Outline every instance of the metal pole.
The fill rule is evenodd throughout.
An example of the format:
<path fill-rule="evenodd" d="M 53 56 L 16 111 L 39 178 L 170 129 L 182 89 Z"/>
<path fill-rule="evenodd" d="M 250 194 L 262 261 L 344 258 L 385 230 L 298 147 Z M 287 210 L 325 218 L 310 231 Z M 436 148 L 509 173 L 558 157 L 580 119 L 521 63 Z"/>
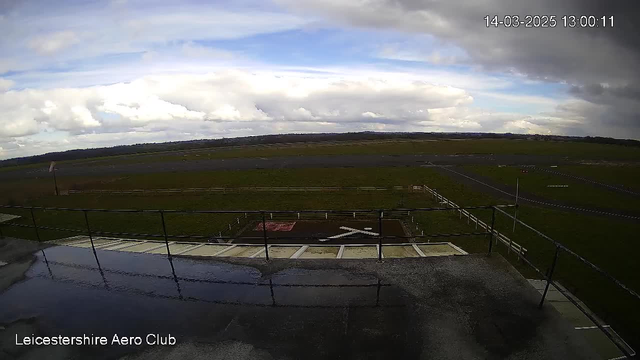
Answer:
<path fill-rule="evenodd" d="M 265 214 L 266 213 L 262 212 L 262 218 L 263 232 L 265 251 L 265 256 L 267 261 L 269 260 L 268 245 L 267 231 L 266 227 Z"/>
<path fill-rule="evenodd" d="M 88 219 L 88 215 L 86 210 L 83 210 L 84 215 L 88 233 L 94 254 L 95 254 L 95 249 L 91 231 Z"/>
<path fill-rule="evenodd" d="M 269 283 L 271 296 L 272 302 L 272 306 L 276 306 L 276 303 L 274 293 L 272 279 L 269 279 Z"/>
<path fill-rule="evenodd" d="M 35 218 L 33 210 L 33 208 L 31 208 L 30 211 L 32 219 L 32 223 L 33 222 L 36 235 L 37 241 L 40 242 L 40 237 L 38 229 Z"/>
<path fill-rule="evenodd" d="M 493 235 L 495 220 L 495 207 L 492 207 L 492 218 L 489 236 L 489 247 L 488 254 L 490 255 L 492 251 L 493 239 Z"/>
<path fill-rule="evenodd" d="M 378 254 L 378 260 L 381 260 L 382 258 L 382 241 L 383 235 L 382 230 L 382 218 L 383 214 L 382 210 L 379 210 L 379 235 Z"/>
<path fill-rule="evenodd" d="M 515 201 L 514 220 L 512 231 L 513 232 L 515 232 L 516 222 L 518 207 L 519 188 L 519 178 L 517 178 L 516 190 Z"/>
<path fill-rule="evenodd" d="M 45 263 L 51 278 L 53 279 L 54 278 L 51 270 L 45 253 L 43 249 L 42 248 L 41 252 L 45 261 Z"/>
<path fill-rule="evenodd" d="M 176 282 L 177 291 L 179 295 L 179 297 L 182 301 L 183 298 L 178 278 L 175 272 L 175 270 L 172 258 L 169 255 L 168 260 L 169 262 L 171 267 L 174 280 L 175 284 Z"/>
<path fill-rule="evenodd" d="M 53 177 L 54 181 L 55 191 L 56 196 L 60 195 L 59 194 L 57 183 L 56 174 L 55 176 L 56 170 L 54 165 L 53 172 Z"/>
<path fill-rule="evenodd" d="M 2 223 L 0 223 L 0 239 L 4 239 L 4 235 L 2 231 Z"/>
<path fill-rule="evenodd" d="M 168 237 L 166 229 L 165 221 L 164 216 L 164 212 L 162 211 L 160 211 L 161 219 L 162 226 L 165 243 L 167 251 L 168 257 L 171 257 L 168 241 Z"/>
<path fill-rule="evenodd" d="M 552 281 L 552 277 L 557 261 L 559 252 L 559 248 L 557 245 L 554 257 L 547 278 L 547 282 L 541 299 L 539 304 L 539 308 L 542 308 L 543 304 L 551 282 Z"/>

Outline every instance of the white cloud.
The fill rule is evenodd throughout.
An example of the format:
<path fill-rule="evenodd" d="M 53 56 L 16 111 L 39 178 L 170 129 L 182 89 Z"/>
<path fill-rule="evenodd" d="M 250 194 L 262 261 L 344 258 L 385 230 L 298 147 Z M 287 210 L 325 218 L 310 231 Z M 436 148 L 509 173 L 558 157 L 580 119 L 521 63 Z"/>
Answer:
<path fill-rule="evenodd" d="M 0 92 L 2 92 L 8 90 L 14 85 L 14 81 L 7 79 L 0 78 Z"/>
<path fill-rule="evenodd" d="M 587 120 L 574 116 L 575 112 L 557 110 L 555 114 L 537 114 L 527 115 L 495 112 L 474 108 L 472 96 L 464 89 L 434 84 L 420 77 L 382 72 L 359 75 L 342 76 L 335 73 L 296 73 L 234 70 L 203 74 L 172 74 L 144 77 L 131 82 L 104 86 L 42 90 L 30 89 L 0 93 L 0 144 L 5 150 L 2 156 L 7 157 L 39 152 L 49 148 L 62 149 L 111 145 L 149 141 L 161 141 L 288 132 L 331 132 L 373 130 L 382 131 L 497 131 L 551 133 L 563 133 L 563 129 Z"/>
<path fill-rule="evenodd" d="M 72 31 L 60 31 L 58 32 L 36 36 L 29 41 L 28 46 L 37 52 L 42 55 L 52 55 L 73 45 L 80 41 L 79 37 Z"/>

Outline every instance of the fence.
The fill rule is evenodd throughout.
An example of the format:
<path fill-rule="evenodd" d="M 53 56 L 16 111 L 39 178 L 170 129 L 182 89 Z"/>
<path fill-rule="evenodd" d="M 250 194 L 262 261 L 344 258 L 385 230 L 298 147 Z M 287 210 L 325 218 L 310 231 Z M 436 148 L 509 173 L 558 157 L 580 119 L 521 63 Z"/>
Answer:
<path fill-rule="evenodd" d="M 337 217 L 344 218 L 364 217 L 377 220 L 376 238 L 378 242 L 378 259 L 382 259 L 382 247 L 385 240 L 403 240 L 414 242 L 418 239 L 469 236 L 487 236 L 489 240 L 489 252 L 492 245 L 492 228 L 490 227 L 481 232 L 444 233 L 404 235 L 385 234 L 383 227 L 383 219 L 396 217 L 401 214 L 408 216 L 415 212 L 444 211 L 452 211 L 457 210 L 448 207 L 432 208 L 388 209 L 321 210 L 296 210 L 292 211 L 280 210 L 235 210 L 231 211 L 211 210 L 201 210 L 99 209 L 38 207 L 32 207 L 4 205 L 0 208 L 22 209 L 29 212 L 31 224 L 4 223 L 0 225 L 0 236 L 2 227 L 17 227 L 33 229 L 37 240 L 41 241 L 40 230 L 46 230 L 85 234 L 89 236 L 93 248 L 93 236 L 128 236 L 164 239 L 170 257 L 168 242 L 171 237 L 179 239 L 190 238 L 223 241 L 263 241 L 265 248 L 265 256 L 269 259 L 268 247 L 270 242 L 274 245 L 279 240 L 289 239 L 292 237 L 270 236 L 266 221 L 283 216 L 290 218 L 307 218 L 311 217 L 328 219 L 331 214 L 333 219 Z M 168 234 L 165 214 L 222 214 L 235 216 L 239 225 L 241 217 L 246 222 L 258 221 L 262 223 L 261 236 L 236 236 L 231 233 L 227 235 L 220 233 L 208 236 L 191 234 Z M 92 229 L 89 219 L 89 213 L 116 213 L 131 214 L 136 213 L 157 214 L 157 227 L 163 232 L 155 233 L 141 233 L 98 231 Z M 57 211 L 83 213 L 84 229 L 72 228 L 64 228 L 38 225 L 34 211 Z M 514 205 L 488 205 L 469 207 L 463 209 L 492 209 L 495 218 L 495 207 L 509 208 Z M 304 242 L 323 240 L 324 236 L 294 236 L 298 240 Z M 349 240 L 365 239 L 361 234 L 357 234 Z M 233 227 L 229 223 L 229 231 Z"/>
<path fill-rule="evenodd" d="M 461 207 L 443 196 L 427 186 L 423 185 L 425 191 L 433 195 L 434 199 L 438 200 L 440 203 L 458 210 L 460 217 L 466 216 L 469 222 L 474 222 L 477 228 L 478 226 L 490 232 L 490 226 L 466 210 L 466 208 Z M 512 250 L 526 257 L 527 249 L 523 247 L 495 229 L 492 230 L 497 245 L 498 240 L 508 247 L 509 251 Z"/>
<path fill-rule="evenodd" d="M 68 190 L 68 195 L 79 194 L 137 194 L 141 195 L 150 194 L 170 194 L 177 193 L 181 194 L 196 193 L 226 193 L 249 192 L 328 192 L 351 191 L 361 191 L 365 192 L 372 191 L 412 191 L 413 187 L 401 186 L 381 187 L 371 186 L 349 187 L 310 187 L 289 186 L 285 187 L 221 187 L 199 188 L 177 188 L 155 189 L 138 189 L 116 190 L 104 189 Z"/>

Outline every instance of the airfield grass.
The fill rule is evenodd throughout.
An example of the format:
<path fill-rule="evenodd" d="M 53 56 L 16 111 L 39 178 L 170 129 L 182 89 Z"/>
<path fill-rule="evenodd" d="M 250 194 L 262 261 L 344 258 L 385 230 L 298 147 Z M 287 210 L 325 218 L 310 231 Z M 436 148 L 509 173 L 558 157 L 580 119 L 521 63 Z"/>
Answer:
<path fill-rule="evenodd" d="M 539 140 L 498 139 L 450 139 L 446 140 L 398 140 L 312 143 L 259 145 L 242 147 L 210 148 L 172 152 L 146 153 L 67 161 L 60 162 L 64 164 L 90 162 L 94 165 L 107 165 L 118 164 L 197 160 L 234 158 L 323 155 L 354 155 L 381 154 L 392 155 L 415 154 L 508 154 L 566 156 L 578 159 L 632 161 L 640 161 L 640 147 L 632 147 L 619 145 Z"/>
<path fill-rule="evenodd" d="M 519 179 L 520 192 L 526 192 L 575 206 L 628 210 L 640 213 L 640 197 L 630 196 L 607 188 L 601 187 L 568 177 L 541 171 L 530 171 L 523 174 L 520 167 L 477 166 L 465 166 L 466 169 L 500 183 L 513 187 L 513 191 L 515 195 L 516 180 Z M 570 185 L 566 188 L 553 188 L 546 185 L 560 185 L 558 184 Z M 561 171 L 564 167 L 559 167 L 557 171 Z M 600 168 L 600 173 L 607 170 Z"/>
<path fill-rule="evenodd" d="M 551 169 L 559 172 L 586 178 L 595 181 L 601 182 L 610 185 L 625 188 L 633 191 L 640 192 L 640 166 L 612 164 L 605 164 L 579 165 L 569 165 L 560 167 L 556 169 Z"/>

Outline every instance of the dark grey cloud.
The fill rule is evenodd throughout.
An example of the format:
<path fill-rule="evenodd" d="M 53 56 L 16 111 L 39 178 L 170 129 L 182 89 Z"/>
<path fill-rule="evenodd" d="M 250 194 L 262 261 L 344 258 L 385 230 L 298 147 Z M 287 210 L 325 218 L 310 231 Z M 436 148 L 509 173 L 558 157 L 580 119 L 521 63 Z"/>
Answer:
<path fill-rule="evenodd" d="M 442 0 L 378 0 L 364 1 L 357 3 L 335 0 L 277 0 L 282 4 L 297 11 L 319 15 L 333 23 L 362 27 L 394 30 L 409 33 L 430 34 L 464 50 L 473 64 L 487 70 L 523 74 L 532 79 L 566 83 L 570 86 L 569 93 L 582 99 L 607 107 L 608 116 L 598 119 L 587 119 L 586 125 L 597 121 L 620 123 L 620 119 L 635 132 L 631 134 L 621 131 L 617 136 L 632 136 L 640 139 L 640 117 L 636 116 L 638 108 L 640 81 L 640 1 L 616 0 L 538 0 L 479 0 L 466 2 Z M 526 15 L 555 15 L 559 24 L 554 28 L 537 29 L 522 27 L 516 28 L 486 27 L 484 17 L 488 15 L 518 15 L 522 18 Z M 565 28 L 561 19 L 565 15 L 586 15 L 614 17 L 614 26 L 605 28 Z"/>

